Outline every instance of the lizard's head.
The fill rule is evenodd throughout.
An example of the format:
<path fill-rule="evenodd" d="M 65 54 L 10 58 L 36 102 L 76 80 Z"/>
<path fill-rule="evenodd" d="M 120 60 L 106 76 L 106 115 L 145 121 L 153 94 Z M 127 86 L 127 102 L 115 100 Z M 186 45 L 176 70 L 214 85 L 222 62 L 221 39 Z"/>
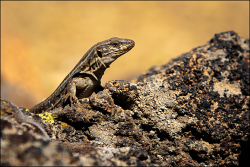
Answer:
<path fill-rule="evenodd" d="M 129 39 L 125 39 L 114 37 L 99 43 L 97 43 L 97 53 L 99 57 L 102 61 L 107 67 L 114 61 L 119 57 L 127 52 L 133 48 L 135 44 L 134 41 Z"/>

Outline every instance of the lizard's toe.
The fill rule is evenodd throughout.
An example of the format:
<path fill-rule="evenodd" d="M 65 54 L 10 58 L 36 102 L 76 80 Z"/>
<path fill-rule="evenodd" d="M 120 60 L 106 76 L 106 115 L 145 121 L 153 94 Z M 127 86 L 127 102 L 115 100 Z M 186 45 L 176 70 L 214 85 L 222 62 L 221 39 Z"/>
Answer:
<path fill-rule="evenodd" d="M 67 103 L 68 99 L 71 104 L 76 103 L 78 99 L 75 95 L 71 94 L 67 93 L 69 94 L 66 94 L 63 100 L 64 103 Z"/>

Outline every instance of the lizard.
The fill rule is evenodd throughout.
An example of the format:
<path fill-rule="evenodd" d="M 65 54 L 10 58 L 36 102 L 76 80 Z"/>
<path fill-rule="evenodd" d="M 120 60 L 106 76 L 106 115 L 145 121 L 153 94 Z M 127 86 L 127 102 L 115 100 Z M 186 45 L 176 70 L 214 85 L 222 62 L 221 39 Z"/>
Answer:
<path fill-rule="evenodd" d="M 105 71 L 110 65 L 113 62 L 118 58 L 133 48 L 135 44 L 133 40 L 114 37 L 107 40 L 98 43 L 93 46 L 87 51 L 76 65 L 68 75 L 64 79 L 54 92 L 50 96 L 40 103 L 31 108 L 29 111 L 36 114 L 41 113 L 45 111 L 51 110 L 57 107 L 61 106 L 66 103 L 66 101 L 71 103 L 76 102 L 80 99 L 86 98 L 90 96 L 94 92 L 98 90 L 101 86 L 101 79 Z"/>

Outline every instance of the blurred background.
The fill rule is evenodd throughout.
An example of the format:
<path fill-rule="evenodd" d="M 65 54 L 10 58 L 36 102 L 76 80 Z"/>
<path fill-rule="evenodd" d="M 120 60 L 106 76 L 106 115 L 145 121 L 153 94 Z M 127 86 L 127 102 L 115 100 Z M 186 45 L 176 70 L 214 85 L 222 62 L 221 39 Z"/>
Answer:
<path fill-rule="evenodd" d="M 132 50 L 115 61 L 105 73 L 102 79 L 102 85 L 111 80 L 129 80 L 138 76 L 154 65 L 161 65 L 166 63 L 171 59 L 191 50 L 191 49 L 204 44 L 212 38 L 215 33 L 232 30 L 238 33 L 241 37 L 249 38 L 249 1 L 224 1 L 216 2 L 204 1 L 182 2 L 159 1 L 155 2 L 143 1 L 134 2 L 132 1 L 124 2 L 106 1 L 102 2 L 76 1 L 23 1 L 19 2 L 15 1 L 1 1 L 1 98 L 9 100 L 19 106 L 23 106 L 29 108 L 40 102 L 52 93 L 90 47 L 99 42 L 114 37 L 127 38 L 135 40 L 135 46 Z"/>

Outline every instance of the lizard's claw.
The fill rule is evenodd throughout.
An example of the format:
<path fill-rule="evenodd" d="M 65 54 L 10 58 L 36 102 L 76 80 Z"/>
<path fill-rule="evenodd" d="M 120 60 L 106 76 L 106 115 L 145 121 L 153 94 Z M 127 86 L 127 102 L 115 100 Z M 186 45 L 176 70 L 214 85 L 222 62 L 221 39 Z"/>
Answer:
<path fill-rule="evenodd" d="M 67 93 L 63 99 L 63 102 L 66 103 L 68 99 L 70 102 L 70 104 L 77 103 L 78 99 L 73 93 Z"/>

